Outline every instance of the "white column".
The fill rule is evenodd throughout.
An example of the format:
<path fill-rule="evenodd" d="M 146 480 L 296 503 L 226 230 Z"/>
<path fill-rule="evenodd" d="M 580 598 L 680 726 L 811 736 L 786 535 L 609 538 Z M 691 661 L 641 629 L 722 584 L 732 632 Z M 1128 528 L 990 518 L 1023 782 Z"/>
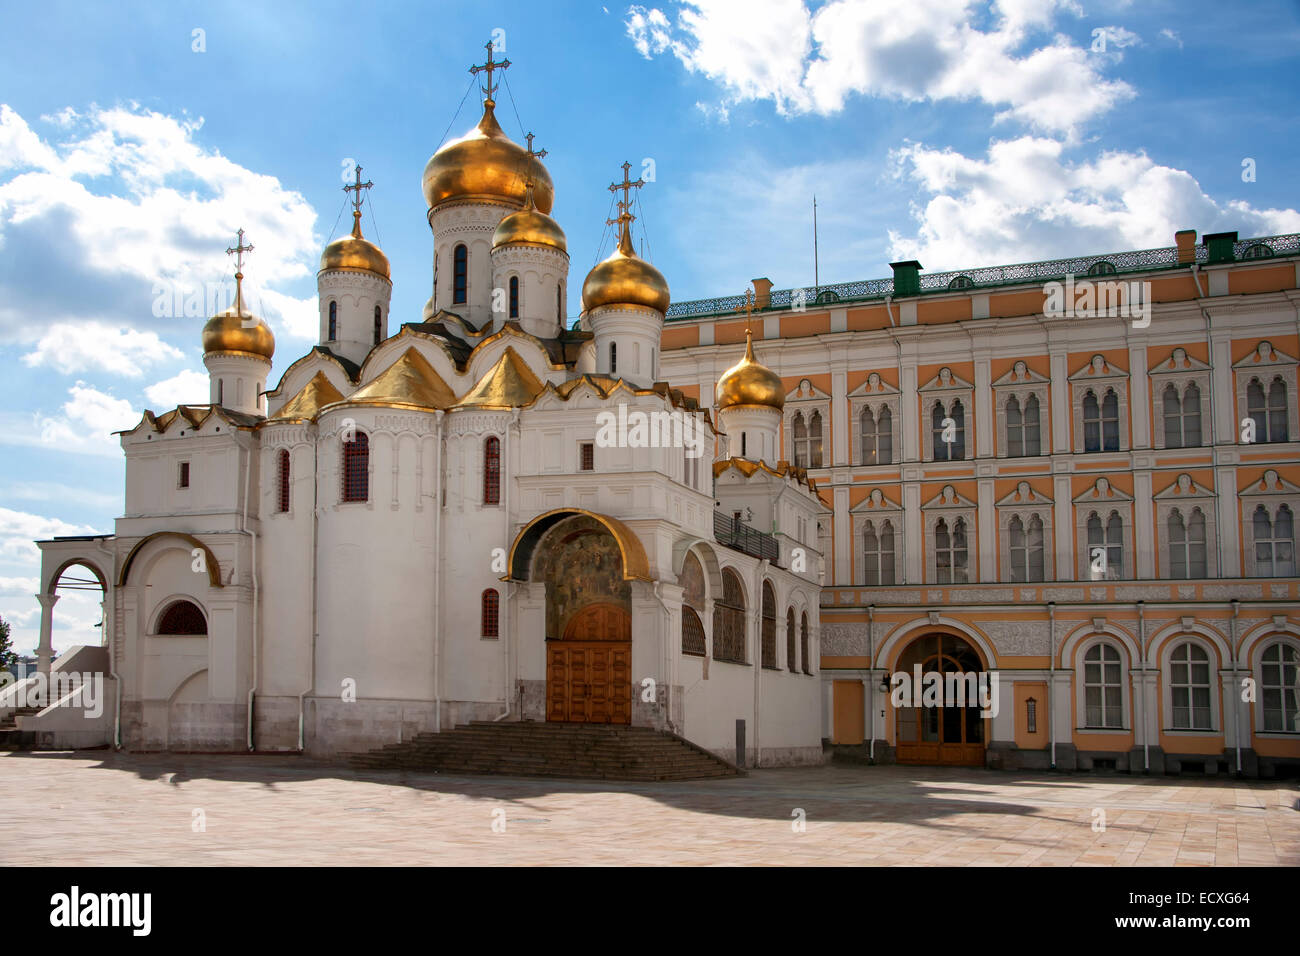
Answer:
<path fill-rule="evenodd" d="M 849 510 L 849 487 L 836 487 L 834 491 L 834 505 L 833 524 L 834 534 L 834 557 L 833 580 L 836 585 L 853 585 L 850 557 L 850 549 L 852 541 L 851 524 Z"/>
<path fill-rule="evenodd" d="M 843 367 L 832 371 L 832 451 L 834 464 L 839 467 L 848 464 L 848 443 L 850 425 L 849 418 L 849 406 L 847 394 L 847 371 Z"/>
<path fill-rule="evenodd" d="M 1221 467 L 1216 469 L 1217 517 L 1216 535 L 1218 542 L 1217 548 L 1223 565 L 1217 570 L 1220 577 L 1235 577 L 1241 574 L 1239 505 L 1236 467 Z"/>
<path fill-rule="evenodd" d="M 905 556 L 906 579 L 903 583 L 911 585 L 923 583 L 924 539 L 923 531 L 919 484 L 912 482 L 904 484 L 903 493 Z"/>
<path fill-rule="evenodd" d="M 978 482 L 978 513 L 979 582 L 990 583 L 997 581 L 997 519 L 994 492 L 994 478 L 980 478 Z"/>
<path fill-rule="evenodd" d="M 919 443 L 917 375 L 916 363 L 906 360 L 900 371 L 900 384 L 901 432 L 903 440 L 903 462 L 914 462 L 920 460 Z"/>
<path fill-rule="evenodd" d="M 48 678 L 50 674 L 53 656 L 52 643 L 52 618 L 53 608 L 59 599 L 60 595 L 52 593 L 35 595 L 41 606 L 41 612 L 40 631 L 38 649 L 38 670 Z"/>
<path fill-rule="evenodd" d="M 1155 525 L 1152 485 L 1152 475 L 1150 471 L 1134 471 L 1134 518 L 1133 543 L 1136 554 L 1136 570 L 1138 579 L 1151 579 L 1155 577 L 1155 551 L 1158 538 Z"/>
<path fill-rule="evenodd" d="M 1075 580 L 1074 523 L 1071 480 L 1069 475 L 1058 475 L 1053 478 L 1055 562 L 1055 576 L 1057 580 Z"/>
<path fill-rule="evenodd" d="M 1147 355 L 1145 344 L 1134 344 L 1129 346 L 1129 406 L 1131 425 L 1131 448 L 1136 449 L 1151 448 L 1151 423 L 1148 376 Z"/>
<path fill-rule="evenodd" d="M 1214 333 L 1212 341 L 1211 361 L 1212 369 L 1212 397 L 1213 401 L 1212 418 L 1214 425 L 1213 439 L 1215 443 L 1236 444 L 1239 427 L 1239 422 L 1236 414 L 1231 352 L 1231 333 Z"/>
<path fill-rule="evenodd" d="M 1050 385 L 1052 448 L 1054 454 L 1071 452 L 1070 427 L 1072 408 L 1070 397 L 1069 372 L 1066 351 L 1053 349 L 1050 355 Z"/>
<path fill-rule="evenodd" d="M 987 355 L 981 355 L 975 358 L 975 440 L 976 457 L 984 458 L 992 455 L 994 427 L 991 382 L 991 363 Z"/>

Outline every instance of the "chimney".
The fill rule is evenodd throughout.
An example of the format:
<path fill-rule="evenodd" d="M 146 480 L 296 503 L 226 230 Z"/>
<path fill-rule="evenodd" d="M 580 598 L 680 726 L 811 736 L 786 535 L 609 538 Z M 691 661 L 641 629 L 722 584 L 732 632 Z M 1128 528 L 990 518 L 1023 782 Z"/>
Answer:
<path fill-rule="evenodd" d="M 1177 248 L 1177 262 L 1182 265 L 1190 265 L 1196 261 L 1196 229 L 1180 230 L 1174 234 Z"/>
<path fill-rule="evenodd" d="M 1202 238 L 1207 249 L 1207 264 L 1225 263 L 1234 261 L 1234 255 L 1233 248 L 1238 238 L 1238 233 L 1234 231 L 1206 235 Z"/>
<path fill-rule="evenodd" d="M 918 295 L 920 291 L 919 272 L 922 267 L 918 261 L 912 260 L 890 263 L 894 273 L 894 286 L 893 297 L 900 297 Z"/>
<path fill-rule="evenodd" d="M 767 278 L 754 278 L 752 282 L 755 294 L 755 309 L 765 309 L 770 307 L 771 303 L 771 289 L 773 284 L 771 280 Z"/>

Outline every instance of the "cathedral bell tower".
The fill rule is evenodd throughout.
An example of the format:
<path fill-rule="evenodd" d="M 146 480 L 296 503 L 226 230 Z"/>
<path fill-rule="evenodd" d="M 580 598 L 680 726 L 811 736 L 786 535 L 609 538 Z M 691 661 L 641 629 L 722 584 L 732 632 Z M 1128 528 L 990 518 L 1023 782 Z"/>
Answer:
<path fill-rule="evenodd" d="M 253 245 L 244 245 L 244 232 L 241 228 L 237 234 L 237 245 L 226 252 L 236 256 L 236 291 L 234 305 L 209 319 L 202 330 L 204 363 L 210 374 L 210 404 L 252 415 L 265 415 L 262 393 L 271 367 L 275 344 L 274 337 L 266 322 L 245 309 L 242 299 L 242 260 L 244 253 L 253 251 Z"/>
<path fill-rule="evenodd" d="M 728 440 L 722 445 L 723 457 L 737 457 L 776 464 L 781 458 L 779 447 L 779 434 L 785 395 L 783 383 L 777 374 L 756 360 L 753 350 L 751 324 L 753 304 L 751 294 L 747 289 L 744 309 L 747 320 L 745 353 L 741 360 L 722 375 L 716 384 L 715 397 L 719 420 Z"/>

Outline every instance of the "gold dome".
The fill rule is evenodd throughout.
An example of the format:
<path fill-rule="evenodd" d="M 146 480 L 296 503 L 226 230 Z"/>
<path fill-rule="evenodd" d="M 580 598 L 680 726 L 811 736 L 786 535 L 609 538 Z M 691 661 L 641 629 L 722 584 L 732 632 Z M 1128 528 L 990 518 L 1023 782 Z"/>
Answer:
<path fill-rule="evenodd" d="M 588 311 L 607 305 L 630 305 L 650 308 L 665 313 L 670 302 L 670 291 L 664 276 L 650 264 L 636 256 L 631 242 L 628 221 L 621 222 L 621 234 L 619 244 L 613 254 L 593 268 L 584 281 L 582 292 L 583 308 Z"/>
<path fill-rule="evenodd" d="M 752 333 L 747 329 L 746 351 L 742 360 L 722 375 L 716 386 L 716 399 L 719 410 L 734 406 L 749 405 L 767 406 L 779 410 L 784 407 L 784 388 L 780 377 L 755 359 L 752 347 Z"/>
<path fill-rule="evenodd" d="M 337 239 L 326 246 L 320 259 L 320 272 L 342 269 L 364 270 L 379 275 L 387 279 L 391 279 L 389 261 L 384 253 L 376 246 L 363 238 L 360 227 L 360 211 L 354 211 L 354 225 L 350 235 Z"/>
<path fill-rule="evenodd" d="M 505 216 L 498 225 L 493 236 L 493 248 L 515 243 L 530 243 L 549 246 L 567 253 L 567 242 L 563 230 L 553 218 L 537 210 L 533 197 L 533 190 L 530 184 L 523 209 Z"/>
<path fill-rule="evenodd" d="M 534 185 L 536 207 L 543 213 L 549 213 L 553 205 L 553 184 L 544 166 L 525 149 L 509 139 L 501 129 L 494 116 L 494 102 L 489 98 L 485 103 L 483 116 L 478 125 L 466 135 L 443 146 L 429 160 L 423 173 L 423 192 L 430 209 L 455 199 L 503 200 L 517 205 L 525 202 L 526 182 L 531 179 Z"/>
<path fill-rule="evenodd" d="M 236 304 L 209 319 L 202 329 L 202 342 L 205 354 L 220 353 L 249 353 L 265 358 L 268 362 L 273 358 L 275 343 L 273 334 L 264 320 L 243 309 L 241 283 L 242 275 L 237 273 Z"/>

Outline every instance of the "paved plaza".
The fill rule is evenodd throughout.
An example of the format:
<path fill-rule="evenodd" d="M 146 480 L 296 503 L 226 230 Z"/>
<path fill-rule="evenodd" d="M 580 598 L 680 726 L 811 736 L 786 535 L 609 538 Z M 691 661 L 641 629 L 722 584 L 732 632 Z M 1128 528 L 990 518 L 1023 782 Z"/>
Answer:
<path fill-rule="evenodd" d="M 0 754 L 0 865 L 746 864 L 953 865 L 1300 865 L 1300 790 L 1294 782 L 1013 773 L 953 768 L 832 766 L 754 771 L 744 778 L 668 784 L 632 784 L 351 771 L 290 756 L 130 755 L 103 752 Z"/>

